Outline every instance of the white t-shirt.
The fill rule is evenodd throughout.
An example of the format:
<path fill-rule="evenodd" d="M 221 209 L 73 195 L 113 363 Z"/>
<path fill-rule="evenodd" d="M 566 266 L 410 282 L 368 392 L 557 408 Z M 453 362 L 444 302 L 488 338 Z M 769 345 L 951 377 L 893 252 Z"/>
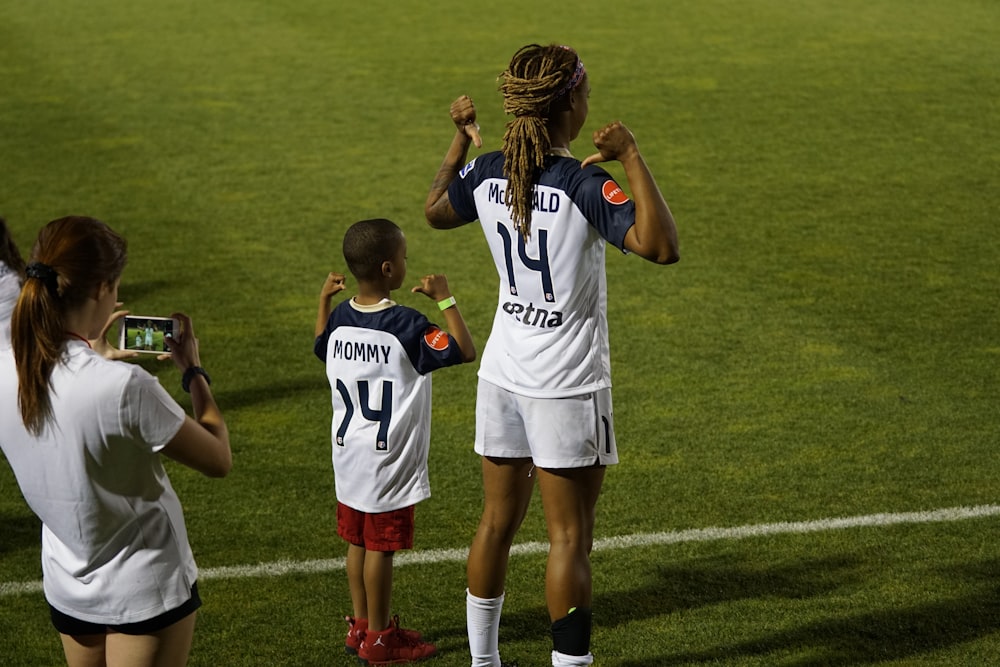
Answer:
<path fill-rule="evenodd" d="M 503 154 L 491 151 L 468 163 L 448 188 L 449 199 L 458 216 L 467 221 L 479 219 L 500 279 L 498 304 L 478 375 L 483 379 L 518 394 L 538 398 L 557 398 L 585 394 L 611 386 L 606 300 L 605 242 L 624 250 L 625 235 L 635 221 L 635 207 L 607 172 L 592 164 L 583 170 L 576 159 L 550 157 L 536 184 L 529 239 L 526 243 L 512 222 L 503 198 L 507 182 L 503 174 Z"/>
<path fill-rule="evenodd" d="M 315 354 L 325 362 L 332 391 L 332 457 L 338 501 L 359 511 L 370 513 L 382 513 L 410 506 L 430 496 L 427 462 L 430 438 L 431 398 L 431 371 L 463 362 L 457 342 L 449 334 L 431 323 L 418 311 L 387 300 L 372 306 L 357 305 L 352 299 L 341 303 L 333 310 L 323 333 L 316 339 Z"/>
<path fill-rule="evenodd" d="M 10 339 L 11 317 L 20 293 L 21 285 L 21 280 L 19 275 L 4 263 L 0 261 L 0 350 L 10 347 Z"/>
<path fill-rule="evenodd" d="M 42 568 L 46 600 L 58 610 L 82 621 L 114 625 L 145 621 L 187 602 L 197 574 L 179 501 L 162 466 L 159 451 L 175 436 L 186 418 L 183 410 L 151 375 L 139 366 L 104 359 L 81 340 L 67 341 L 61 362 L 53 370 L 50 383 L 53 418 L 37 438 L 25 430 L 18 407 L 16 368 L 11 350 L 0 353 L 0 445 L 15 475 L 25 500 L 42 522 Z"/>

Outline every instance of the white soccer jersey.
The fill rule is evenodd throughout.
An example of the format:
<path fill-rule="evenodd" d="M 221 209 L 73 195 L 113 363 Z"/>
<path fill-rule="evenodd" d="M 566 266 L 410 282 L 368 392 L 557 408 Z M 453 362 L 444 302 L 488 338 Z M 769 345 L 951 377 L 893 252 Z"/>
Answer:
<path fill-rule="evenodd" d="M 136 365 L 104 359 L 81 340 L 67 341 L 60 363 L 51 371 L 50 394 L 54 418 L 37 438 L 25 430 L 17 403 L 18 380 L 11 350 L 0 352 L 0 443 L 26 501 L 42 522 L 42 568 L 45 597 L 54 608 L 77 619 L 102 624 L 118 625 L 151 619 L 186 602 L 198 574 L 188 541 L 180 503 L 164 470 L 159 453 L 184 423 L 184 412 L 151 374 Z"/>
<path fill-rule="evenodd" d="M 550 157 L 535 189 L 528 243 L 514 227 L 503 199 L 507 181 L 502 172 L 503 153 L 491 152 L 472 160 L 449 186 L 448 195 L 455 212 L 466 221 L 480 220 L 500 279 L 498 304 L 491 332 L 482 357 L 479 377 L 513 392 L 536 398 L 556 398 L 583 394 L 611 386 L 610 359 L 606 310 L 605 240 L 623 250 L 625 235 L 636 219 L 634 205 L 606 171 L 593 165 L 581 170 L 580 162 L 571 158 Z"/>
<path fill-rule="evenodd" d="M 326 365 L 332 392 L 333 415 L 332 430 L 332 454 L 337 500 L 361 512 L 380 513 L 410 506 L 430 496 L 427 462 L 430 437 L 431 401 L 431 371 L 462 362 L 461 352 L 456 341 L 416 310 L 385 300 L 374 306 L 359 306 L 352 299 L 341 303 L 332 312 L 325 330 L 316 340 L 315 353 Z"/>

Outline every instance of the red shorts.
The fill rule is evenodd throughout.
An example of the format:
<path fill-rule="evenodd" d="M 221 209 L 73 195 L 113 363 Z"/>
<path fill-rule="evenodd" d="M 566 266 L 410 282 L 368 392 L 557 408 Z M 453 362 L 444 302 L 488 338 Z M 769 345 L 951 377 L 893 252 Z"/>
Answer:
<path fill-rule="evenodd" d="M 353 545 L 361 546 L 368 550 L 383 552 L 389 552 L 404 549 L 412 549 L 414 530 L 414 506 L 381 513 L 367 513 L 359 511 L 338 502 L 337 507 L 337 534 Z"/>

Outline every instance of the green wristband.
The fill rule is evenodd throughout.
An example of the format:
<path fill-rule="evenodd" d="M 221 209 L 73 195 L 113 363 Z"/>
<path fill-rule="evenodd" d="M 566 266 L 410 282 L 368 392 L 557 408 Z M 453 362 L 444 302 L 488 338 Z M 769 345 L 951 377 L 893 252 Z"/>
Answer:
<path fill-rule="evenodd" d="M 455 306 L 457 302 L 455 296 L 451 296 L 438 302 L 437 304 L 440 310 L 443 311 L 450 307 Z"/>

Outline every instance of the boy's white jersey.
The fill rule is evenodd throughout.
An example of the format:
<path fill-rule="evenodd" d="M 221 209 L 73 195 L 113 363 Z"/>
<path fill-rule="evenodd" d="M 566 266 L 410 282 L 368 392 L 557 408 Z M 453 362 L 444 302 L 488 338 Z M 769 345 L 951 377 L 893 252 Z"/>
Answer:
<path fill-rule="evenodd" d="M 494 152 L 481 155 L 466 165 L 448 189 L 449 199 L 457 214 L 467 221 L 479 219 L 499 276 L 499 296 L 492 329 L 483 354 L 478 376 L 510 391 L 531 397 L 550 398 L 578 395 L 610 387 L 610 359 L 606 307 L 605 241 L 623 250 L 625 234 L 635 221 L 634 204 L 605 170 L 592 165 L 582 170 L 579 160 L 551 157 L 536 186 L 528 242 L 514 226 L 504 199 L 507 181 L 503 174 L 503 153 Z"/>
<path fill-rule="evenodd" d="M 430 436 L 431 402 L 431 370 L 463 362 L 458 344 L 449 334 L 431 323 L 418 311 L 386 300 L 374 306 L 358 306 L 352 299 L 341 303 L 332 312 L 325 330 L 315 341 L 315 354 L 325 362 L 332 393 L 332 457 L 338 501 L 361 512 L 379 513 L 407 507 L 427 498 L 430 494 L 427 464 Z"/>

